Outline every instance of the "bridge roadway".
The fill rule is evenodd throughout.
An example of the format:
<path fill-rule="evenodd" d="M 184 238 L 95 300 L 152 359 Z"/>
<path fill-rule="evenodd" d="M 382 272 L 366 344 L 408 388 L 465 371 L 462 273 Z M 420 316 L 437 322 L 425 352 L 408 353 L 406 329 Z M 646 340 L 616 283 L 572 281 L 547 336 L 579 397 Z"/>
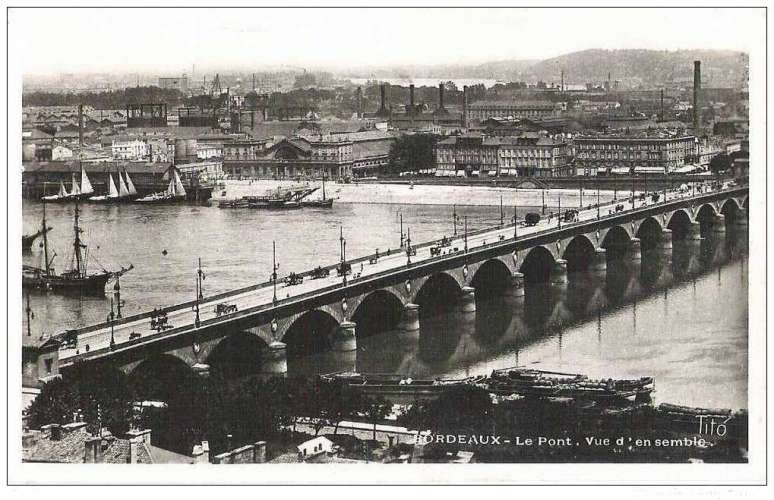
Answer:
<path fill-rule="evenodd" d="M 197 330 L 193 302 L 162 308 L 167 312 L 168 322 L 173 328 L 161 333 L 151 328 L 150 312 L 115 321 L 112 335 L 115 344 L 111 350 L 111 329 L 108 322 L 77 330 L 77 347 L 63 343 L 59 349 L 59 363 L 61 368 L 70 364 L 77 358 L 96 358 L 115 351 L 123 351 L 137 344 Z M 199 306 L 200 328 L 211 327 L 219 322 L 226 322 L 233 316 L 271 309 L 273 300 L 273 285 L 269 282 L 211 297 L 204 297 Z M 374 276 L 407 269 L 407 256 L 405 250 L 398 249 L 381 255 L 376 263 L 369 263 L 368 257 L 347 261 L 352 263 L 352 273 L 346 279 L 351 284 Z M 306 274 L 303 283 L 288 287 L 277 278 L 278 305 L 296 298 L 306 297 L 342 286 L 343 279 L 331 268 L 330 276 L 313 280 Z M 636 199 L 632 208 L 631 197 L 601 205 L 598 212 L 602 218 L 640 212 L 658 205 L 690 198 L 690 193 L 675 191 L 668 191 L 666 199 L 662 190 L 660 202 Z M 468 250 L 502 241 L 514 241 L 514 224 L 509 224 L 467 234 Z M 552 218 L 544 218 L 535 226 L 519 226 L 517 240 L 541 233 L 558 231 L 558 222 L 555 214 Z M 438 242 L 430 242 L 413 246 L 417 254 L 411 256 L 412 266 L 440 258 L 431 254 L 431 248 Z M 580 209 L 577 222 L 569 223 L 562 222 L 562 228 L 579 225 L 597 220 L 598 209 L 593 208 Z M 444 256 L 464 254 L 465 235 L 459 234 L 451 239 L 451 246 L 443 248 Z M 216 316 L 214 307 L 220 303 L 236 304 L 239 312 L 230 315 Z M 700 198 L 733 188 L 725 183 L 721 188 L 713 191 L 705 186 Z M 615 204 L 624 204 L 624 212 L 614 213 Z M 140 334 L 140 339 L 129 339 L 132 333 Z"/>

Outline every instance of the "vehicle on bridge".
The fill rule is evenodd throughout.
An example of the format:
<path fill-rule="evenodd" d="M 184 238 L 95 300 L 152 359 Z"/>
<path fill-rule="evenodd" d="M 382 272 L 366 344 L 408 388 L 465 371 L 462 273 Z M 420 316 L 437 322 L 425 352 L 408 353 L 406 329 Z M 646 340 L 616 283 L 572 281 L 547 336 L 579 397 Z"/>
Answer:
<path fill-rule="evenodd" d="M 296 272 L 291 272 L 284 280 L 286 286 L 292 286 L 300 284 L 303 282 L 303 278 L 301 275 L 294 273 Z"/>
<path fill-rule="evenodd" d="M 660 193 L 655 193 L 655 192 L 651 194 L 651 199 L 653 202 L 657 202 L 659 201 L 661 196 Z"/>
<path fill-rule="evenodd" d="M 351 274 L 352 270 L 351 264 L 350 264 L 346 262 L 341 262 L 336 268 L 337 274 L 338 276 L 342 276 L 346 274 Z"/>
<path fill-rule="evenodd" d="M 524 221 L 526 226 L 535 226 L 540 220 L 541 219 L 540 214 L 532 212 L 525 214 L 525 216 Z"/>
<path fill-rule="evenodd" d="M 615 208 L 615 212 L 620 212 L 624 210 L 624 205 L 622 204 L 617 204 Z"/>
<path fill-rule="evenodd" d="M 168 323 L 168 319 L 166 311 L 158 310 L 154 310 L 151 317 L 151 329 L 161 332 L 168 329 L 172 329 L 174 327 Z"/>
<path fill-rule="evenodd" d="M 311 279 L 318 279 L 326 277 L 330 275 L 330 270 L 326 268 L 322 268 L 321 266 L 316 267 L 311 273 Z"/>
<path fill-rule="evenodd" d="M 219 303 L 215 307 L 214 312 L 218 318 L 223 315 L 233 314 L 239 310 L 236 304 Z"/>
<path fill-rule="evenodd" d="M 574 209 L 569 209 L 564 212 L 563 220 L 566 222 L 574 222 L 578 220 L 578 214 L 579 214 L 578 210 Z"/>

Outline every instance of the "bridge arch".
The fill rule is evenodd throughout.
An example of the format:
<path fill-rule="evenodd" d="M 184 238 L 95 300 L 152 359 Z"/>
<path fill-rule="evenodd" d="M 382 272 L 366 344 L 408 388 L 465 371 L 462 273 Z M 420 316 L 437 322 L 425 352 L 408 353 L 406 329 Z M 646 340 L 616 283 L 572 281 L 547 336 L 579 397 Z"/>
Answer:
<path fill-rule="evenodd" d="M 701 206 L 696 213 L 696 219 L 700 224 L 701 236 L 707 237 L 716 223 L 716 218 L 717 212 L 714 205 L 708 203 Z"/>
<path fill-rule="evenodd" d="M 732 223 L 738 219 L 740 215 L 741 208 L 737 200 L 733 198 L 730 198 L 722 204 L 720 211 L 725 217 L 726 223 Z"/>
<path fill-rule="evenodd" d="M 259 336 L 253 333 L 245 331 L 239 331 L 221 338 L 217 344 L 213 346 L 206 358 L 206 362 L 210 367 L 210 373 L 215 376 L 219 376 L 226 379 L 243 377 L 260 373 L 263 354 L 268 344 Z"/>
<path fill-rule="evenodd" d="M 448 273 L 442 272 L 431 276 L 425 281 L 416 293 L 414 302 L 420 306 L 420 315 L 424 316 L 437 313 L 451 309 L 457 302 L 462 290 L 462 286 L 457 279 Z"/>
<path fill-rule="evenodd" d="M 330 338 L 340 323 L 332 314 L 320 309 L 313 309 L 296 317 L 288 326 L 281 339 L 287 346 L 287 358 L 295 358 L 326 351 L 330 349 Z"/>
<path fill-rule="evenodd" d="M 499 259 L 491 259 L 482 263 L 478 268 L 470 281 L 471 286 L 475 288 L 476 299 L 495 295 L 501 295 L 507 288 L 511 286 L 511 279 L 512 273 L 508 265 Z"/>
<path fill-rule="evenodd" d="M 536 246 L 529 250 L 520 267 L 520 272 L 524 274 L 525 281 L 529 283 L 535 283 L 548 282 L 555 262 L 554 255 L 548 249 L 543 246 Z"/>
<path fill-rule="evenodd" d="M 160 354 L 149 357 L 134 367 L 129 374 L 129 384 L 136 400 L 152 400 L 168 402 L 178 396 L 182 388 L 189 386 L 191 378 L 196 376 L 190 366 L 184 359 L 172 354 Z"/>
<path fill-rule="evenodd" d="M 567 260 L 567 271 L 573 273 L 587 270 L 595 255 L 595 248 L 594 244 L 588 236 L 584 235 L 578 235 L 571 239 L 569 243 L 565 248 L 562 258 Z"/>
<path fill-rule="evenodd" d="M 652 217 L 648 217 L 641 222 L 635 236 L 641 240 L 641 249 L 650 249 L 655 248 L 662 239 L 663 227 L 657 218 Z"/>
<path fill-rule="evenodd" d="M 380 289 L 366 295 L 355 308 L 351 317 L 352 321 L 356 323 L 356 334 L 358 337 L 371 335 L 391 330 L 397 326 L 402 316 L 404 307 L 403 302 L 393 291 L 386 289 Z"/>
<path fill-rule="evenodd" d="M 623 258 L 631 245 L 631 237 L 625 226 L 616 225 L 609 229 L 602 240 L 601 247 L 606 250 L 607 258 L 609 260 L 613 260 Z"/>
<path fill-rule="evenodd" d="M 692 221 L 689 213 L 686 210 L 680 209 L 674 212 L 670 217 L 667 226 L 672 232 L 673 240 L 681 240 L 685 239 L 689 232 L 692 224 Z"/>

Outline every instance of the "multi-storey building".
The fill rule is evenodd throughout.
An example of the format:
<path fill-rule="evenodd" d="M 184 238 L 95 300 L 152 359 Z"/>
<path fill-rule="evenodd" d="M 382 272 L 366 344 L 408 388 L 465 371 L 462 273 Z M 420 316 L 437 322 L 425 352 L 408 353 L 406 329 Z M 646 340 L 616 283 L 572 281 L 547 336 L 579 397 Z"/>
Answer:
<path fill-rule="evenodd" d="M 142 160 L 148 155 L 148 147 L 145 142 L 137 139 L 130 139 L 128 140 L 114 140 L 111 147 L 113 159 L 120 160 Z"/>
<path fill-rule="evenodd" d="M 574 138 L 576 170 L 579 175 L 594 175 L 598 173 L 625 172 L 673 172 L 685 166 L 698 162 L 697 142 L 695 136 L 671 131 L 649 131 L 636 134 L 611 134 L 589 135 Z"/>
<path fill-rule="evenodd" d="M 534 133 L 528 132 L 514 137 L 497 137 L 473 135 L 452 137 L 436 144 L 436 176 L 453 176 L 474 175 L 548 177 L 569 175 L 571 171 L 570 161 L 571 153 L 569 145 L 562 139 L 549 138 L 546 133 Z"/>
<path fill-rule="evenodd" d="M 482 173 L 497 172 L 498 164 L 498 154 L 499 142 L 497 138 L 470 134 L 472 135 L 451 137 L 437 143 L 435 150 L 436 176 L 459 176 L 478 175 Z"/>
<path fill-rule="evenodd" d="M 484 121 L 491 118 L 528 118 L 533 119 L 557 117 L 560 116 L 562 109 L 562 104 L 548 101 L 503 101 L 489 102 L 484 101 L 468 104 L 465 111 L 468 123 Z"/>
<path fill-rule="evenodd" d="M 329 179 L 351 178 L 356 171 L 360 175 L 364 175 L 388 163 L 389 146 L 395 140 L 393 135 L 375 131 L 370 132 L 338 133 L 321 135 L 297 136 L 279 141 L 273 144 L 266 141 L 243 141 L 224 144 L 224 171 L 229 175 L 235 177 L 292 178 L 308 178 L 319 179 L 324 176 Z"/>

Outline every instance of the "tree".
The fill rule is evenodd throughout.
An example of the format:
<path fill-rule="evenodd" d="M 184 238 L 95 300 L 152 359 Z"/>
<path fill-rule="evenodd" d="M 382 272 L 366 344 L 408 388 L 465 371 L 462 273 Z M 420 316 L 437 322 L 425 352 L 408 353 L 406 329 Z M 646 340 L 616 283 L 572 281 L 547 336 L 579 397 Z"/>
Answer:
<path fill-rule="evenodd" d="M 388 173 L 393 174 L 409 171 L 416 171 L 432 167 L 434 163 L 434 147 L 437 141 L 437 137 L 429 134 L 415 134 L 413 135 L 405 135 L 397 138 L 391 145 L 388 157 Z"/>
<path fill-rule="evenodd" d="M 382 396 L 373 397 L 362 395 L 359 402 L 359 406 L 362 412 L 368 421 L 373 424 L 373 440 L 376 441 L 376 428 L 377 424 L 390 414 L 393 404 L 381 397 Z"/>
<path fill-rule="evenodd" d="M 709 166 L 711 171 L 716 174 L 724 172 L 730 169 L 732 165 L 731 159 L 728 155 L 724 153 L 720 153 L 711 159 Z"/>

